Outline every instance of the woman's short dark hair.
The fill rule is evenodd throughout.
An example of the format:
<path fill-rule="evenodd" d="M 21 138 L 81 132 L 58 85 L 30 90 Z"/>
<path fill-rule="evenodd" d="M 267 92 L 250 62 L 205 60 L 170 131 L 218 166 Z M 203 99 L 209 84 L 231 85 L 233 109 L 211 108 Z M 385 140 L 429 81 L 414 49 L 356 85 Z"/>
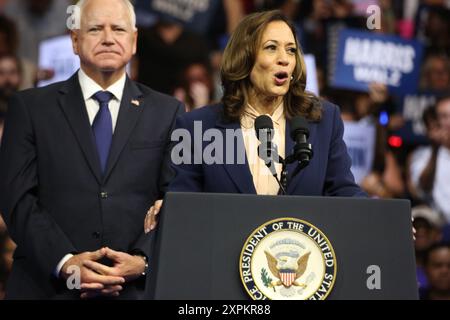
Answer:
<path fill-rule="evenodd" d="M 227 119 L 233 121 L 239 121 L 248 102 L 249 96 L 249 90 L 251 86 L 250 75 L 255 62 L 258 49 L 262 40 L 262 36 L 269 23 L 276 21 L 283 21 L 288 25 L 294 36 L 297 48 L 296 60 L 296 64 L 289 90 L 284 97 L 285 116 L 289 119 L 299 115 L 304 117 L 311 121 L 320 121 L 322 115 L 322 111 L 319 100 L 316 96 L 311 93 L 305 91 L 306 83 L 306 67 L 302 53 L 296 35 L 295 29 L 288 19 L 278 10 L 254 13 L 244 18 L 233 33 L 223 55 L 223 60 L 221 70 L 221 77 L 224 93 L 222 100 L 224 104 L 224 114 Z"/>

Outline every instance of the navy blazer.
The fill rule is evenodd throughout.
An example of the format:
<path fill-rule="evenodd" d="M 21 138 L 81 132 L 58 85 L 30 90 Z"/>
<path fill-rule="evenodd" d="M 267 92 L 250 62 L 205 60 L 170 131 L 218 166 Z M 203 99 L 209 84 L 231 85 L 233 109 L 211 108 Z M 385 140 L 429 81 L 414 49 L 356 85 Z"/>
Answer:
<path fill-rule="evenodd" d="M 172 172 L 169 166 L 170 147 L 170 137 L 177 115 L 185 111 L 182 104 L 170 97 L 156 92 L 127 78 L 105 174 L 102 175 L 92 131 L 77 75 L 76 73 L 71 79 L 42 88 L 28 90 L 15 95 L 10 102 L 0 154 L 0 208 L 12 237 L 18 246 L 14 256 L 14 264 L 7 287 L 7 299 L 78 298 L 79 292 L 67 290 L 64 281 L 57 280 L 53 274 L 58 263 L 66 254 L 97 250 L 105 246 L 120 251 L 132 253 L 141 252 L 150 257 L 152 234 L 145 235 L 143 225 L 145 214 L 154 201 L 160 198 L 172 177 Z M 125 286 L 120 297 L 137 299 L 143 296 L 145 288 L 136 282 Z"/>
<path fill-rule="evenodd" d="M 290 195 L 319 196 L 338 196 L 349 197 L 366 195 L 355 182 L 350 170 L 351 162 L 343 137 L 344 128 L 338 107 L 328 102 L 322 102 L 323 115 L 321 121 L 317 123 L 310 123 L 310 134 L 309 141 L 313 147 L 314 156 L 309 165 L 294 178 L 288 175 L 289 186 L 286 192 Z M 245 164 L 191 164 L 171 165 L 177 174 L 169 186 L 169 191 L 178 192 L 242 193 L 247 194 L 256 194 L 252 176 L 246 159 Z M 208 106 L 180 116 L 177 120 L 176 128 L 187 129 L 194 138 L 194 121 L 201 121 L 203 131 L 213 128 L 220 130 L 225 137 L 225 129 L 239 129 L 241 125 L 237 122 L 225 122 L 223 115 L 223 104 Z M 290 154 L 294 146 L 294 142 L 290 136 L 289 122 L 287 120 L 286 131 L 286 155 Z M 203 142 L 201 150 L 197 147 L 190 152 L 200 154 L 210 142 Z M 288 171 L 291 175 L 295 171 L 296 163 L 288 165 Z M 243 143 L 242 132 L 237 138 Z M 236 159 L 237 142 L 235 143 L 234 154 Z M 226 151 L 224 146 L 223 160 L 226 160 Z"/>

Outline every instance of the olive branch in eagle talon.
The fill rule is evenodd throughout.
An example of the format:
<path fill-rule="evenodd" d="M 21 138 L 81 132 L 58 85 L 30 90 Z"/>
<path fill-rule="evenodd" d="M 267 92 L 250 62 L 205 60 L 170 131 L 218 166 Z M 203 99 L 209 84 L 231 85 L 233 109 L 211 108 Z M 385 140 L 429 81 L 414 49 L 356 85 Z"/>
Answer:
<path fill-rule="evenodd" d="M 261 273 L 261 278 L 265 286 L 268 288 L 272 287 L 274 291 L 275 293 L 276 291 L 276 290 L 274 286 L 272 286 L 272 281 L 273 281 L 268 274 L 267 270 L 264 268 L 262 268 Z"/>
<path fill-rule="evenodd" d="M 270 278 L 269 286 L 274 288 L 277 286 L 282 286 L 289 287 L 293 285 L 299 287 L 306 288 L 308 284 L 302 284 L 297 282 L 297 278 L 298 279 L 305 273 L 307 266 L 309 257 L 311 252 L 308 252 L 302 256 L 297 260 L 296 266 L 290 268 L 295 274 L 295 279 L 292 284 L 288 286 L 281 281 L 280 269 L 278 260 L 272 255 L 267 251 L 264 251 L 267 259 L 269 268 L 271 272 L 278 280 L 274 284 Z M 280 259 L 280 261 L 287 262 L 281 259 Z"/>

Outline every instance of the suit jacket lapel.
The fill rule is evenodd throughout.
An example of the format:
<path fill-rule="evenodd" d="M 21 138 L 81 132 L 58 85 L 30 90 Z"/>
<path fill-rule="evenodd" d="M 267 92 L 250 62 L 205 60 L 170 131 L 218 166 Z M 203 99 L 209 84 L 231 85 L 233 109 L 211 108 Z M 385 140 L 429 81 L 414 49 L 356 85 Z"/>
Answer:
<path fill-rule="evenodd" d="M 111 173 L 115 165 L 135 126 L 144 107 L 144 101 L 142 98 L 143 95 L 139 88 L 127 77 L 123 95 L 122 98 L 117 121 L 114 133 L 111 147 L 108 159 L 106 171 L 104 177 L 104 181 L 106 181 Z"/>
<path fill-rule="evenodd" d="M 232 164 L 223 164 L 224 168 L 237 187 L 241 193 L 250 194 L 256 194 L 256 190 L 253 182 L 253 178 L 250 171 L 246 154 L 245 155 L 245 164 L 239 164 L 236 163 Z M 234 130 L 240 130 L 241 128 L 239 123 L 235 122 L 226 122 L 221 118 L 217 121 L 216 125 L 222 132 L 224 138 L 223 141 L 225 142 L 226 132 L 227 129 Z M 244 142 L 241 130 L 238 136 L 239 141 L 235 141 L 233 144 L 235 160 L 238 158 L 237 147 L 239 144 L 243 146 Z M 227 150 L 224 149 L 224 155 L 227 155 Z M 223 147 L 226 148 L 226 142 Z M 224 158 L 224 163 L 226 160 Z"/>
<path fill-rule="evenodd" d="M 78 73 L 76 73 L 61 87 L 60 91 L 61 95 L 59 99 L 59 104 L 69 123 L 90 168 L 99 183 L 100 183 L 102 179 L 101 171 L 98 157 L 93 135 L 83 97 L 78 79 Z"/>

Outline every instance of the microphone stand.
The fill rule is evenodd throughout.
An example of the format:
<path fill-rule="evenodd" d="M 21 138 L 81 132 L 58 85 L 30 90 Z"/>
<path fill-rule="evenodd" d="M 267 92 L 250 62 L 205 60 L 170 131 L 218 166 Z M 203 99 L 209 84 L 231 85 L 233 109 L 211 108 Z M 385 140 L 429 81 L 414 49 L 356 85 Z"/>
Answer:
<path fill-rule="evenodd" d="M 287 188 L 287 182 L 283 182 L 283 172 L 282 173 L 282 181 L 278 180 L 278 175 L 275 168 L 274 163 L 281 163 L 282 165 L 283 171 L 286 169 L 286 165 L 285 161 L 278 153 L 276 145 L 272 144 L 272 142 L 270 142 L 265 146 L 262 144 L 258 146 L 258 153 L 259 157 L 263 160 L 266 166 L 270 171 L 272 175 L 275 179 L 279 185 L 281 194 L 285 195 Z"/>
<path fill-rule="evenodd" d="M 287 193 L 287 187 L 288 183 L 287 179 L 288 173 L 287 169 L 287 165 L 286 161 L 283 160 L 282 164 L 281 179 L 281 185 L 280 187 L 281 195 L 286 195 Z"/>
<path fill-rule="evenodd" d="M 312 158 L 312 149 L 309 149 L 307 154 L 303 154 L 302 160 L 297 160 L 295 153 L 291 155 L 284 159 L 280 156 L 278 156 L 278 163 L 282 164 L 281 179 L 278 179 L 278 176 L 276 172 L 272 173 L 278 184 L 280 188 L 279 195 L 287 195 L 288 179 L 288 174 L 287 165 L 296 162 L 294 161 L 299 161 L 298 165 L 292 175 L 292 179 L 299 174 L 301 170 L 302 170 L 308 165 L 311 158 Z M 272 161 L 268 161 L 270 162 L 266 162 L 266 166 L 270 169 L 272 165 Z M 310 159 L 304 156 L 311 156 Z"/>
<path fill-rule="evenodd" d="M 275 177 L 277 181 L 280 186 L 280 195 L 287 195 L 288 179 L 288 174 L 287 165 L 293 163 L 297 160 L 299 162 L 295 170 L 292 175 L 292 179 L 300 173 L 300 171 L 304 169 L 309 163 L 313 156 L 312 145 L 308 143 L 298 143 L 294 148 L 294 153 L 290 155 L 285 159 L 279 156 L 279 161 L 282 165 L 281 178 L 281 182 L 276 175 Z"/>
<path fill-rule="evenodd" d="M 269 169 L 276 180 L 280 188 L 279 195 L 287 195 L 288 179 L 288 174 L 287 165 L 298 161 L 298 164 L 291 178 L 293 178 L 303 169 L 308 165 L 313 156 L 312 145 L 306 141 L 307 137 L 305 138 L 298 138 L 294 147 L 293 154 L 290 155 L 285 159 L 278 155 L 276 145 L 272 145 L 271 138 L 266 141 L 266 145 L 261 144 L 258 148 L 258 154 L 261 159 L 264 160 L 265 164 Z M 280 180 L 274 166 L 274 162 L 282 164 L 281 179 Z M 260 139 L 258 135 L 257 133 L 258 139 Z"/>
<path fill-rule="evenodd" d="M 287 180 L 286 161 L 280 156 L 278 156 L 278 160 L 277 162 L 282 164 L 281 181 L 278 178 L 276 171 L 274 175 L 273 175 L 277 182 L 280 188 L 280 191 L 282 195 L 286 195 L 287 193 Z"/>

